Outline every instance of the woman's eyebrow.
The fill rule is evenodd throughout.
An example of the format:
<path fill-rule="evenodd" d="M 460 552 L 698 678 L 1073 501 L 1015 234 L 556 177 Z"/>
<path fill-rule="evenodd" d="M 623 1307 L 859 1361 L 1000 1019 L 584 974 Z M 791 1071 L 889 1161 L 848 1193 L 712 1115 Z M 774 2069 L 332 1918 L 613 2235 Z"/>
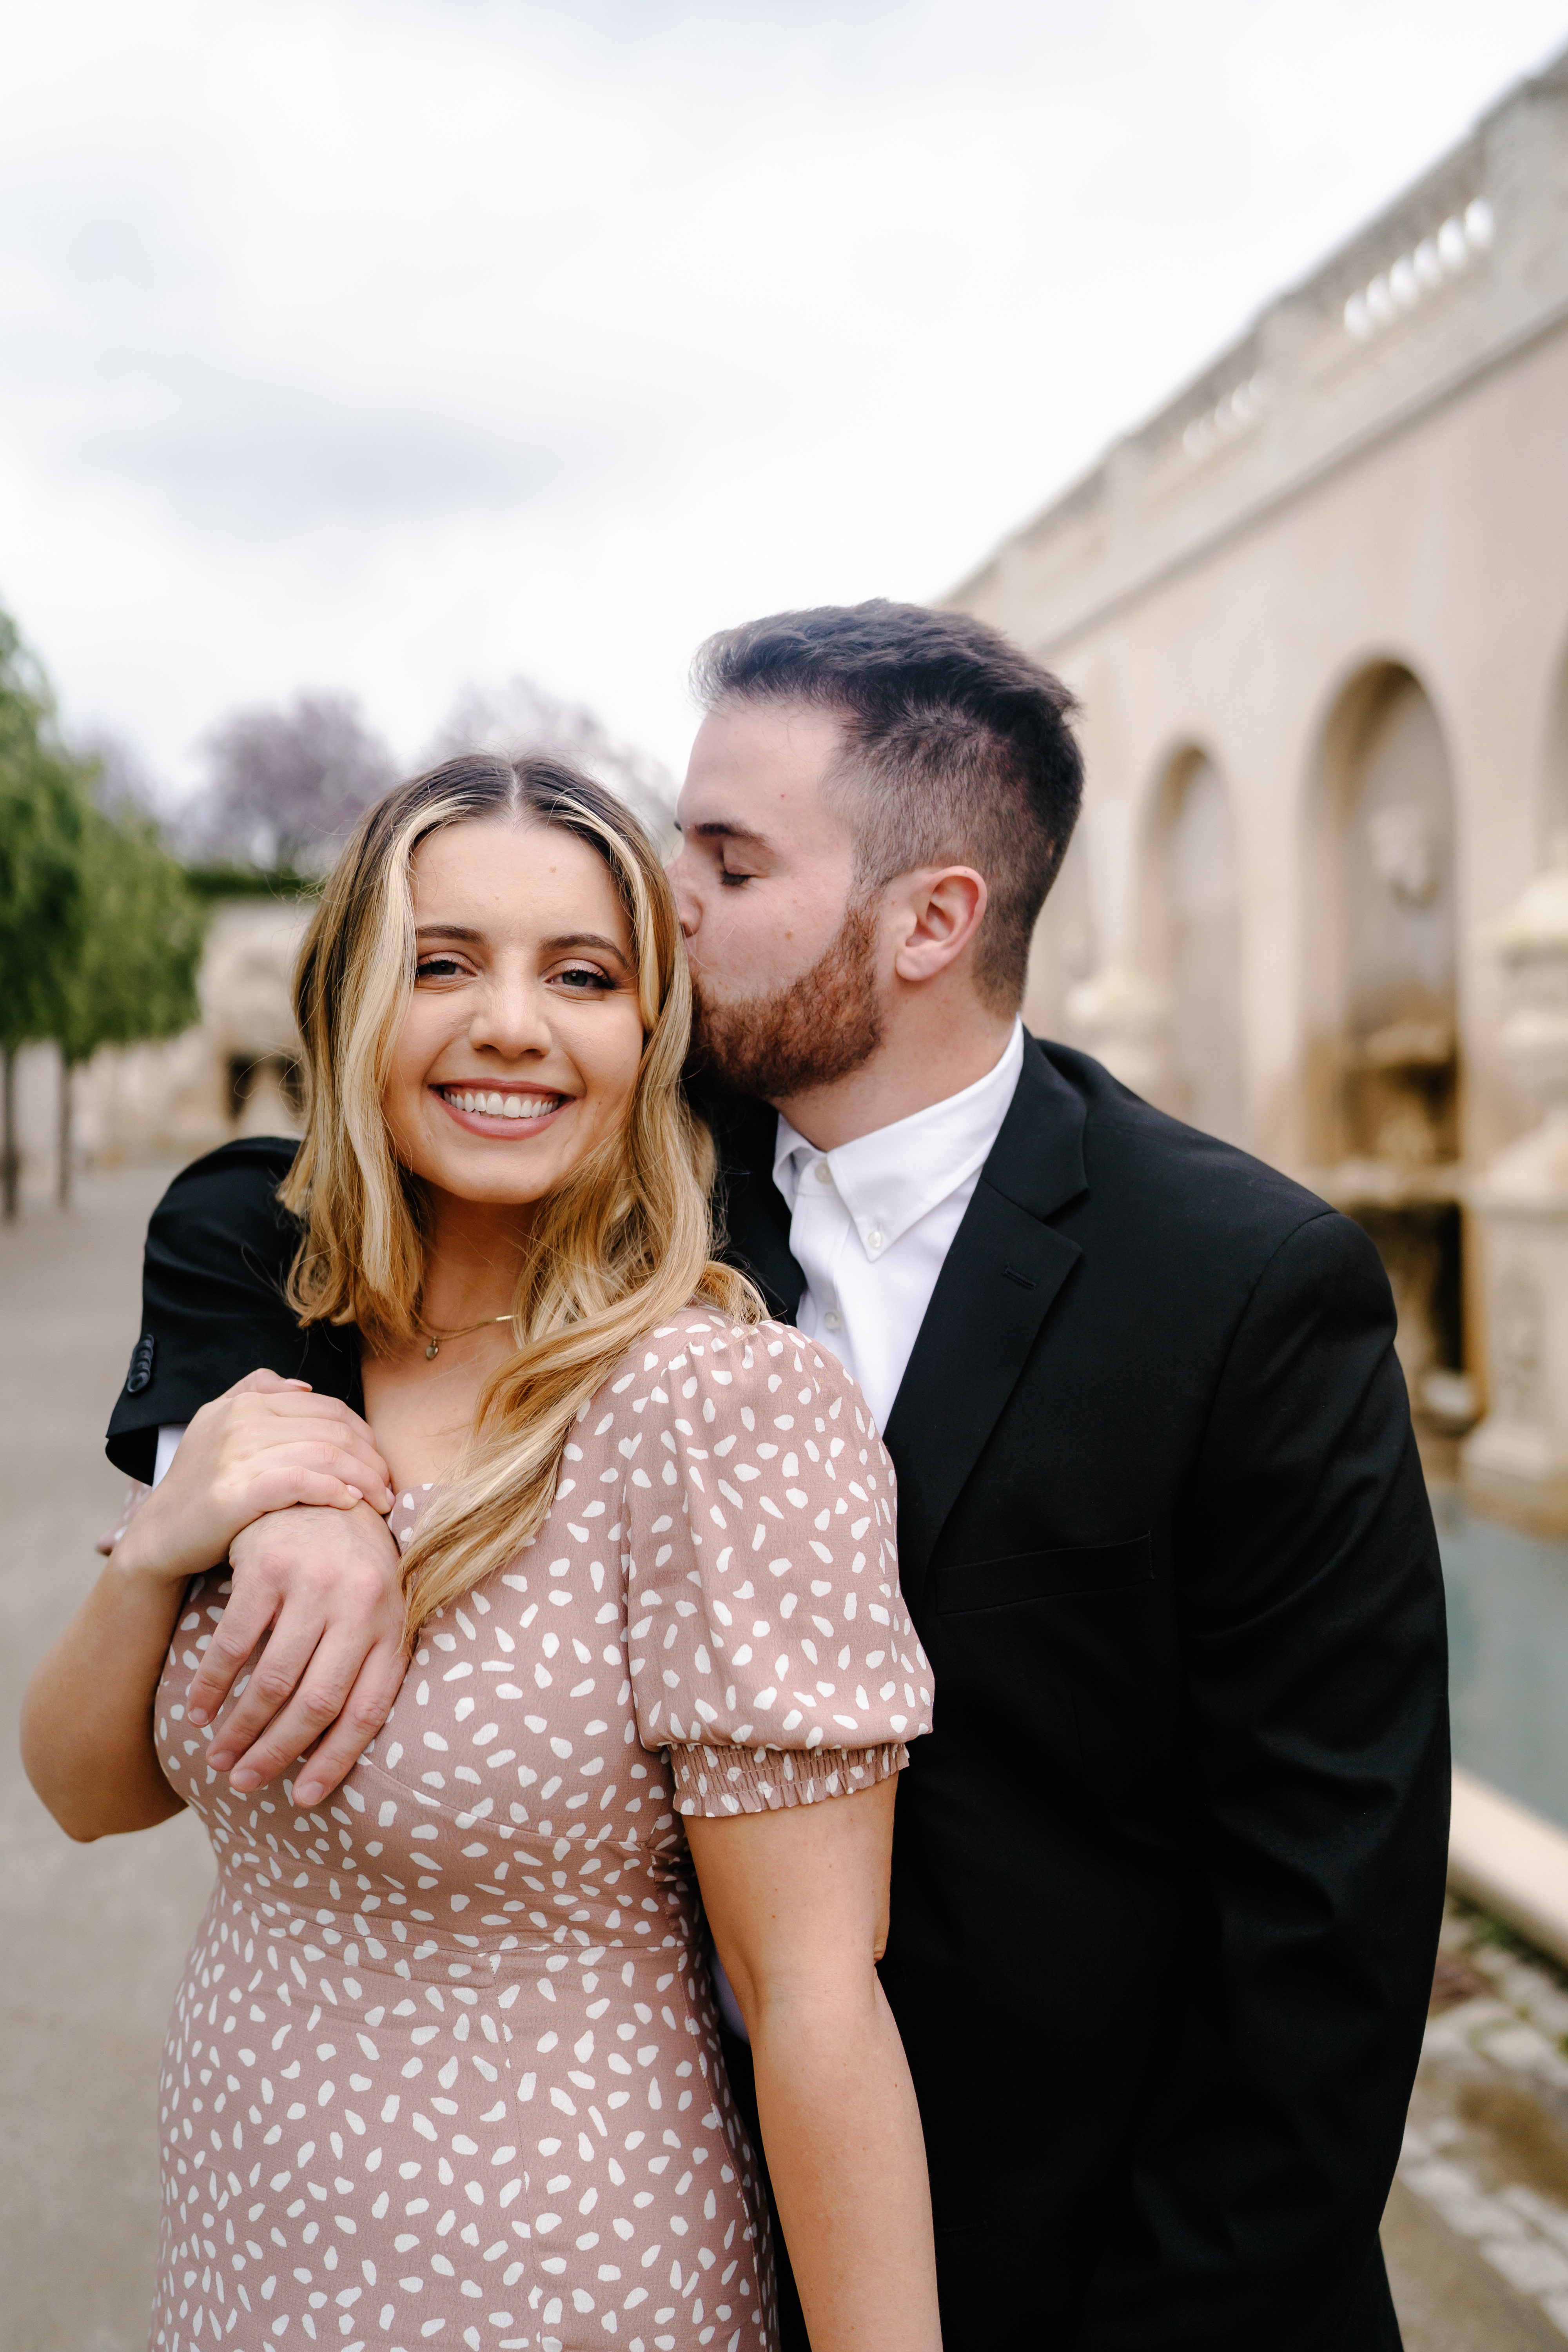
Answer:
<path fill-rule="evenodd" d="M 553 954 L 575 949 L 585 949 L 607 955 L 627 969 L 631 966 L 625 951 L 612 938 L 584 930 L 545 938 L 540 943 L 542 953 Z M 489 935 L 481 929 L 453 924 L 432 923 L 416 927 L 416 941 L 443 940 L 484 944 Z"/>
<path fill-rule="evenodd" d="M 559 935 L 542 940 L 540 945 L 545 952 L 558 952 L 573 949 L 589 949 L 607 954 L 624 965 L 627 965 L 628 960 L 623 949 L 613 940 L 605 936 L 584 931 Z"/>

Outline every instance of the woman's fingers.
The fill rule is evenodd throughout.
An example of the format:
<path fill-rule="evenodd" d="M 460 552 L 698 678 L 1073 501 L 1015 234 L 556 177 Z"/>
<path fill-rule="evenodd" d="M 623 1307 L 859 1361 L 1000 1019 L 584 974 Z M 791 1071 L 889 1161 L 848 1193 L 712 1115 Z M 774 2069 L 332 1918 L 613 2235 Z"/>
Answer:
<path fill-rule="evenodd" d="M 384 1481 L 390 1481 L 387 1465 L 364 1419 L 339 1400 L 316 1394 L 303 1384 L 283 1384 L 270 1373 L 256 1372 L 194 1415 L 180 1452 L 193 1459 L 215 1450 L 221 1456 L 244 1453 L 252 1444 L 265 1445 L 282 1438 L 313 1438 L 347 1446 L 360 1454 Z"/>
<path fill-rule="evenodd" d="M 364 1497 L 376 1511 L 388 1511 L 394 1498 L 376 1465 L 353 1449 L 327 1440 L 313 1439 L 269 1445 L 223 1467 L 214 1483 L 213 1505 L 237 1531 L 264 1514 L 298 1503 L 338 1505 L 343 1489 L 352 1489 L 355 1499 Z"/>

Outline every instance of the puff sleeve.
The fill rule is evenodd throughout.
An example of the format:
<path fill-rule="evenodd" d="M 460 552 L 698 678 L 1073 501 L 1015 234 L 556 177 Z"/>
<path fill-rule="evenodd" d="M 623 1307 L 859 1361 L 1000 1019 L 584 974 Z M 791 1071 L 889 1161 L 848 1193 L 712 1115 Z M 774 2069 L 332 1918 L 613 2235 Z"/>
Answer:
<path fill-rule="evenodd" d="M 638 1733 L 645 1747 L 668 1752 L 679 1811 L 713 1816 L 807 1803 L 867 1788 L 904 1767 L 908 1741 L 931 1728 L 931 1675 L 899 1590 L 893 1469 L 859 1391 L 837 1360 L 784 1325 L 736 1326 L 716 1313 L 693 1310 L 653 1334 L 616 1388 L 620 1419 L 629 1669 Z"/>

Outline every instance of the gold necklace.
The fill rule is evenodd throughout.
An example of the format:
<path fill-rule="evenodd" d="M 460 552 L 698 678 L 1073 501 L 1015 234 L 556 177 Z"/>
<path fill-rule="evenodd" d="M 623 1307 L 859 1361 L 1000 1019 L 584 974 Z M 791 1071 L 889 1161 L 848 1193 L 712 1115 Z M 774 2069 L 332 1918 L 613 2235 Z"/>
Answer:
<path fill-rule="evenodd" d="M 415 1318 L 418 1331 L 429 1340 L 425 1352 L 426 1360 L 435 1360 L 443 1340 L 455 1340 L 496 1325 L 514 1322 L 513 1315 L 510 1313 L 483 1319 L 470 1326 L 441 1330 L 428 1325 L 417 1315 Z"/>

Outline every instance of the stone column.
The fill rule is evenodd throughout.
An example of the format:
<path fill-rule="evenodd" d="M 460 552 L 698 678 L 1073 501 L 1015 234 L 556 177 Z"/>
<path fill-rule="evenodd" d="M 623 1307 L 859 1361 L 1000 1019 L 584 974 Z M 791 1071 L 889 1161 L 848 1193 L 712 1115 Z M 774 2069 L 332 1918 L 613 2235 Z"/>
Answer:
<path fill-rule="evenodd" d="M 1461 1473 L 1466 1497 L 1477 1511 L 1540 1534 L 1568 1537 L 1568 835 L 1553 841 L 1549 866 L 1485 936 L 1504 967 L 1509 997 L 1500 1042 L 1519 1085 L 1542 1113 L 1537 1127 L 1504 1150 L 1466 1192 L 1479 1242 L 1489 1399 L 1488 1415 L 1462 1447 Z"/>
<path fill-rule="evenodd" d="M 1070 1041 L 1100 1060 L 1115 1077 L 1137 1094 L 1163 1108 L 1168 1106 L 1172 1085 L 1171 1011 L 1167 992 L 1123 959 L 1072 986 L 1065 1003 Z"/>

